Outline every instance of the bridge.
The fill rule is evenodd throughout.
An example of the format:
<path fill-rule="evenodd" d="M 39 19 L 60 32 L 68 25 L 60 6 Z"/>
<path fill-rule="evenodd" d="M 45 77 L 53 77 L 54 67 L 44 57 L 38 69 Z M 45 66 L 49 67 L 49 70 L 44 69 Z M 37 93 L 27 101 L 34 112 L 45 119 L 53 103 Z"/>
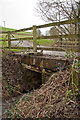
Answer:
<path fill-rule="evenodd" d="M 39 25 L 37 26 L 35 25 L 32 27 L 22 29 L 11 31 L 6 32 L 2 31 L 2 34 L 6 35 L 8 37 L 4 40 L 0 40 L 1 41 L 7 41 L 8 43 L 8 47 L 2 47 L 3 50 L 4 48 L 9 50 L 16 49 L 16 50 L 19 49 L 32 50 L 32 52 L 27 52 L 24 54 L 20 52 L 21 53 L 15 53 L 16 56 L 22 56 L 22 63 L 23 67 L 32 71 L 48 74 L 49 72 L 50 74 L 52 73 L 59 70 L 60 69 L 65 69 L 62 67 L 70 64 L 68 60 L 65 59 L 65 53 L 67 50 L 71 50 L 78 53 L 79 52 L 80 52 L 80 22 L 80 18 L 76 18 L 76 19 L 67 20 L 59 22 L 49 23 L 50 24 Z M 69 33 L 69 35 L 66 31 L 66 34 L 62 33 L 64 34 L 59 33 L 59 35 L 43 36 L 37 36 L 37 29 L 39 29 L 49 27 L 56 27 L 65 26 L 67 30 L 68 29 L 70 29 L 66 27 L 67 25 L 71 25 L 75 28 L 73 29 L 77 29 L 77 31 L 78 32 Z M 16 47 L 11 46 L 11 42 L 14 41 L 23 41 L 32 40 L 33 42 L 33 46 L 31 47 L 26 47 L 14 46 Z M 56 41 L 53 47 L 38 46 L 37 44 L 37 40 L 40 39 L 44 39 L 51 40 L 56 39 Z M 29 37 L 19 38 L 11 38 L 11 35 L 15 33 L 25 31 L 29 31 L 27 30 L 32 30 L 33 32 L 33 36 Z M 52 51 L 50 52 L 54 51 L 56 52 L 56 55 L 54 55 L 54 52 L 53 53 L 52 55 L 48 54 L 49 55 L 44 54 L 44 51 Z M 57 54 L 59 51 L 62 52 L 60 57 L 59 53 L 57 56 Z M 39 51 L 40 49 L 40 53 Z M 76 27 L 77 25 L 77 28 Z"/>

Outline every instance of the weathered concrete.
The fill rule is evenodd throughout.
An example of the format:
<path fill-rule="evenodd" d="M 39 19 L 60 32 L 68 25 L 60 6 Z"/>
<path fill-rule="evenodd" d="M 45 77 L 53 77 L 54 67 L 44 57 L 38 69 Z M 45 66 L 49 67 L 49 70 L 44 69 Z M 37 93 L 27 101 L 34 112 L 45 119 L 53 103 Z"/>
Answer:
<path fill-rule="evenodd" d="M 48 70 L 57 71 L 57 69 L 60 65 L 61 63 L 63 65 L 66 60 L 65 58 L 61 56 L 62 57 L 58 56 L 53 56 L 45 55 L 41 55 L 27 54 L 21 54 L 23 55 L 19 54 L 16 54 L 17 58 L 18 56 L 22 56 L 22 63 L 33 66 L 37 67 L 41 70 L 44 69 Z"/>

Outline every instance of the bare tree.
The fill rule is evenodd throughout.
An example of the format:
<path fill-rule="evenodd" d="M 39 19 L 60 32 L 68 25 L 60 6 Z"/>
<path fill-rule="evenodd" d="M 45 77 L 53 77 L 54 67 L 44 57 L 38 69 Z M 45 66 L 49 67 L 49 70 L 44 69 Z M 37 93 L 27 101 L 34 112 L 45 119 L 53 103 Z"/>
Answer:
<path fill-rule="evenodd" d="M 74 0 L 38 0 L 37 5 L 37 11 L 39 15 L 40 15 L 42 19 L 48 22 L 58 22 L 63 20 L 67 20 L 75 18 L 78 18 L 79 17 L 78 12 L 78 3 Z M 72 24 L 70 25 L 61 25 L 55 28 L 59 31 L 62 31 L 58 33 L 62 34 L 70 34 L 75 32 L 75 34 L 77 30 L 77 26 L 75 23 L 74 25 Z M 75 28 L 74 31 L 70 28 Z"/>
<path fill-rule="evenodd" d="M 55 21 L 59 21 L 64 19 L 68 19 L 77 18 L 78 16 L 78 3 L 74 0 L 39 0 L 37 3 L 37 11 L 40 15 L 42 18 L 43 19 L 46 21 L 53 21 L 51 22 Z"/>
<path fill-rule="evenodd" d="M 42 34 L 40 30 L 38 28 L 37 32 L 37 36 L 40 37 L 41 35 Z"/>

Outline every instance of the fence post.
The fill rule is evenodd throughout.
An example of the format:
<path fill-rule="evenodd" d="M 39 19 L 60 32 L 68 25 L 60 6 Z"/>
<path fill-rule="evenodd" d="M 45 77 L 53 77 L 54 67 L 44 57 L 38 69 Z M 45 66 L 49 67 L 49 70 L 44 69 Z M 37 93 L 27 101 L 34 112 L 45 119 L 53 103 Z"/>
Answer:
<path fill-rule="evenodd" d="M 10 35 L 10 31 L 8 31 L 8 46 L 10 50 L 11 44 Z"/>
<path fill-rule="evenodd" d="M 37 52 L 37 32 L 35 24 L 33 27 L 33 52 Z"/>

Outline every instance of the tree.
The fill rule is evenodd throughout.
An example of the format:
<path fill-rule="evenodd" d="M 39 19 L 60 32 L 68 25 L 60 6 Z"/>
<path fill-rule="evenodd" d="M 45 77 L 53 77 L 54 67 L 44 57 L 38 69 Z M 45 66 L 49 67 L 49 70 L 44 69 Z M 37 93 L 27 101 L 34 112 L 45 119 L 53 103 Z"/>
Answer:
<path fill-rule="evenodd" d="M 50 34 L 49 30 L 46 30 L 45 35 L 47 36 L 51 35 Z"/>
<path fill-rule="evenodd" d="M 79 17 L 78 10 L 78 3 L 74 0 L 39 0 L 37 3 L 37 11 L 39 15 L 40 15 L 42 19 L 48 22 L 58 22 L 64 20 L 69 20 L 74 18 L 78 18 Z M 74 31 L 76 34 L 77 28 L 77 24 L 71 24 L 69 25 L 61 25 L 56 27 L 56 28 L 59 32 L 59 34 L 70 34 L 72 33 L 73 35 Z M 71 29 L 73 25 L 73 28 L 75 28 L 73 32 Z"/>
<path fill-rule="evenodd" d="M 43 19 L 46 21 L 50 21 L 54 22 L 55 21 L 59 21 L 64 19 L 68 19 L 77 18 L 78 16 L 78 3 L 74 0 L 39 0 L 37 3 L 37 7 L 38 5 L 37 10 L 37 11 L 42 18 Z"/>
<path fill-rule="evenodd" d="M 51 37 L 53 35 L 59 35 L 59 33 L 57 29 L 55 28 L 57 27 L 52 27 L 49 32 L 50 32 Z"/>
<path fill-rule="evenodd" d="M 37 32 L 37 36 L 40 37 L 41 35 L 42 34 L 40 30 L 38 28 Z"/>

